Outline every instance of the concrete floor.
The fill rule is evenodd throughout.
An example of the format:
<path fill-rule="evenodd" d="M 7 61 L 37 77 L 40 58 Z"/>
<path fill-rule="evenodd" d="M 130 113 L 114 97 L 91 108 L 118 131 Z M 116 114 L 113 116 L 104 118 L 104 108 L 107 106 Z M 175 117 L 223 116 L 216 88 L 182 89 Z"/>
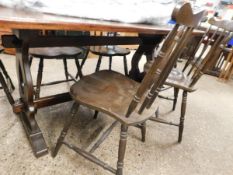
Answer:
<path fill-rule="evenodd" d="M 147 139 L 145 143 L 140 142 L 140 131 L 132 126 L 129 130 L 128 140 L 124 171 L 125 175 L 224 175 L 233 175 L 233 135 L 233 81 L 226 83 L 220 82 L 214 77 L 205 75 L 198 83 L 196 92 L 188 95 L 188 103 L 183 140 L 181 144 L 177 144 L 177 128 L 175 127 L 151 122 L 147 122 Z M 70 102 L 45 108 L 38 110 L 37 119 L 49 148 L 49 154 L 40 158 L 35 158 L 25 134 L 21 123 L 17 115 L 13 113 L 2 91 L 1 90 L 0 95 L 0 171 L 2 175 L 19 175 L 23 174 L 28 175 L 36 174 L 67 175 L 75 174 L 82 175 L 96 175 L 111 174 L 101 168 L 90 162 L 63 146 L 56 158 L 51 158 L 51 151 L 62 128 L 71 106 Z M 87 148 L 111 123 L 112 119 L 100 113 L 98 120 L 92 120 L 93 111 L 86 108 L 82 107 L 79 113 L 80 119 L 75 121 L 69 133 L 67 139 L 83 148 Z M 96 150 L 95 155 L 115 167 L 116 162 L 119 134 L 119 126 L 118 124 L 106 141 Z M 44 82 L 60 79 L 64 77 L 62 61 L 52 60 L 45 62 L 44 78 Z M 161 117 L 178 121 L 179 117 L 180 102 L 179 100 L 176 112 L 170 112 L 172 103 L 162 99 L 160 109 Z M 6 55 L 0 55 L 7 68 L 17 87 L 17 81 L 15 71 L 15 61 L 14 57 Z M 60 85 L 45 87 L 42 88 L 42 96 L 59 92 L 68 91 L 70 84 L 65 83 Z M 96 59 L 90 59 L 84 67 L 84 75 L 92 72 L 96 63 Z M 113 69 L 122 71 L 122 59 L 114 58 Z M 34 79 L 37 71 L 38 61 L 34 60 L 32 67 L 32 74 Z M 69 63 L 70 72 L 75 73 L 76 70 L 71 59 Z M 13 96 L 18 97 L 17 90 L 15 90 Z M 104 61 L 103 68 L 107 67 L 107 61 Z M 167 92 L 169 96 L 172 92 Z"/>

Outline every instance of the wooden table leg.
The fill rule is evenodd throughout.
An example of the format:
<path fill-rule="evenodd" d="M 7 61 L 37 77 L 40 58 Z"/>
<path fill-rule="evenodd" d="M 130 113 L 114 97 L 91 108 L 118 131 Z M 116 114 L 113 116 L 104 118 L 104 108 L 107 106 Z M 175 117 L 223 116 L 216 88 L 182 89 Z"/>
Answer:
<path fill-rule="evenodd" d="M 139 67 L 139 63 L 141 59 L 142 55 L 146 55 L 147 61 L 149 61 L 152 57 L 155 47 L 161 42 L 164 36 L 162 35 L 150 36 L 152 35 L 141 35 L 142 42 L 139 46 L 132 58 L 131 65 L 131 69 L 129 72 L 129 77 L 134 80 L 140 82 L 143 78 L 145 74 L 144 72 L 140 72 Z"/>
<path fill-rule="evenodd" d="M 38 125 L 37 124 L 35 117 L 35 110 L 33 98 L 33 82 L 30 70 L 28 55 L 28 51 L 29 47 L 27 43 L 27 38 L 24 38 L 25 36 L 28 37 L 29 34 L 25 31 L 18 31 L 15 33 L 19 36 L 18 37 L 23 39 L 23 43 L 21 48 L 17 48 L 16 51 L 16 65 L 18 78 L 19 82 L 19 86 L 20 96 L 24 104 L 24 108 L 22 112 L 20 114 L 20 118 L 22 122 L 26 132 L 28 138 L 30 142 L 35 156 L 38 157 L 48 153 L 48 149 L 46 144 L 42 133 Z"/>

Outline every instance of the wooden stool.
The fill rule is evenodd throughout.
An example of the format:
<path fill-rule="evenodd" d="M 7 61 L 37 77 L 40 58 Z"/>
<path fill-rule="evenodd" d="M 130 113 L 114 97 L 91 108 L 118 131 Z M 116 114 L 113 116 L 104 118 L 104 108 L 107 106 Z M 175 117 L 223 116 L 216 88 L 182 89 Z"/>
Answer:
<path fill-rule="evenodd" d="M 74 79 L 73 78 L 69 80 L 70 75 L 71 76 L 68 71 L 67 63 L 67 59 L 74 59 L 75 61 L 78 72 L 76 76 L 77 79 L 78 75 L 80 77 L 82 77 L 81 66 L 79 63 L 78 58 L 79 60 L 79 56 L 82 52 L 83 51 L 79 48 L 75 47 L 53 47 L 49 48 L 33 48 L 29 49 L 30 59 L 30 66 L 33 58 L 40 58 L 38 72 L 37 77 L 37 81 L 35 93 L 35 99 L 38 99 L 40 95 L 40 91 L 42 79 L 43 69 L 44 63 L 44 59 L 62 59 L 63 61 L 65 74 L 66 80 L 51 82 L 43 85 L 49 85 L 56 84 L 69 81 Z M 83 65 L 85 61 L 85 59 L 83 59 L 82 64 Z"/>
<path fill-rule="evenodd" d="M 104 56 L 109 57 L 109 70 L 113 69 L 112 68 L 112 57 L 115 56 L 123 56 L 124 71 L 126 76 L 128 76 L 127 58 L 126 57 L 129 53 L 130 55 L 130 50 L 128 49 L 117 46 L 112 46 L 108 45 L 110 46 L 94 46 L 90 47 L 90 51 L 94 54 L 99 56 L 96 67 L 96 72 L 99 71 L 103 55 Z M 107 35 L 107 36 L 111 36 L 111 35 L 115 36 L 118 34 L 116 33 L 112 33 L 108 32 Z M 101 37 L 103 34 L 103 32 L 101 32 L 100 35 Z M 96 36 L 96 31 L 95 34 Z"/>

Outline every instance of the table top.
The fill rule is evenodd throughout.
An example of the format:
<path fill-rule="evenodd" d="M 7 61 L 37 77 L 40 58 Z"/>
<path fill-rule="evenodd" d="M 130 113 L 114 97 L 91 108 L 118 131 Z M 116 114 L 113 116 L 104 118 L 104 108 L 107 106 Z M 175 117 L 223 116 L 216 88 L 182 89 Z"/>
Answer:
<path fill-rule="evenodd" d="M 61 16 L 30 11 L 25 11 L 14 9 L 3 7 L 0 6 L 0 28 L 22 29 L 49 30 L 68 30 L 91 31 L 101 31 L 124 32 L 133 32 L 137 33 L 156 34 L 166 34 L 171 29 L 167 26 L 157 26 L 141 24 L 131 24 L 116 22 L 103 21 L 99 20 L 86 19 L 74 17 Z"/>

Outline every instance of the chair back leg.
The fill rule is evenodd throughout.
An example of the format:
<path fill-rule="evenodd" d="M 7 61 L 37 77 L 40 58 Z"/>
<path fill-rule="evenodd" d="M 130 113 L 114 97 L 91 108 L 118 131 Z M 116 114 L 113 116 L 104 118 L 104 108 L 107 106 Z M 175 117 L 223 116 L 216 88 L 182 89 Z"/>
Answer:
<path fill-rule="evenodd" d="M 180 143 L 182 140 L 183 130 L 184 126 L 184 122 L 186 110 L 187 100 L 187 91 L 183 91 L 182 101 L 181 108 L 181 114 L 180 118 L 179 131 L 178 142 Z"/>

